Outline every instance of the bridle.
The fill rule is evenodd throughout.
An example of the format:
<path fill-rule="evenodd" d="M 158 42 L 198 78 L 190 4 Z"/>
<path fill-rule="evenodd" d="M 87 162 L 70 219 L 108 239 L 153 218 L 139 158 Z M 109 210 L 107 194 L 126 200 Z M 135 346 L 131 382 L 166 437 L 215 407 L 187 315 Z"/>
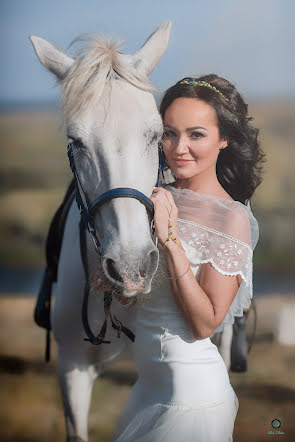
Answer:
<path fill-rule="evenodd" d="M 155 232 L 153 220 L 154 214 L 154 206 L 152 201 L 144 194 L 136 189 L 130 188 L 120 187 L 109 190 L 100 195 L 92 203 L 90 200 L 86 192 L 84 191 L 76 168 L 73 151 L 73 143 L 68 143 L 67 153 L 71 169 L 74 177 L 75 185 L 75 191 L 76 201 L 81 215 L 90 234 L 91 234 L 95 247 L 97 253 L 101 254 L 101 249 L 100 251 L 101 244 L 97 236 L 94 220 L 95 211 L 99 209 L 105 202 L 115 198 L 134 198 L 141 202 L 148 210 L 152 218 L 151 228 L 154 235 Z M 156 188 L 160 186 L 160 173 L 164 178 L 163 171 L 163 150 L 160 142 L 158 146 L 159 164 Z M 85 202 L 83 202 L 83 196 Z"/>
<path fill-rule="evenodd" d="M 80 250 L 85 276 L 85 281 L 84 294 L 82 308 L 82 320 L 85 331 L 88 337 L 83 340 L 88 341 L 95 345 L 111 342 L 104 340 L 107 328 L 107 320 L 110 316 L 112 326 L 118 333 L 119 338 L 122 331 L 130 340 L 134 341 L 135 337 L 133 333 L 119 321 L 111 311 L 112 293 L 104 291 L 104 302 L 105 320 L 98 335 L 94 335 L 90 327 L 88 319 L 88 302 L 90 285 L 89 284 L 89 275 L 87 257 L 86 226 L 93 240 L 96 252 L 101 256 L 101 243 L 97 235 L 94 221 L 95 213 L 104 203 L 115 198 L 135 198 L 143 204 L 149 212 L 152 218 L 151 225 L 152 234 L 155 235 L 154 216 L 154 206 L 152 201 L 145 195 L 136 189 L 130 188 L 120 187 L 109 190 L 98 196 L 92 203 L 87 194 L 83 189 L 75 163 L 73 151 L 73 144 L 69 142 L 67 150 L 70 166 L 74 177 L 76 202 L 81 215 L 80 224 Z M 163 169 L 163 150 L 160 142 L 158 146 L 159 164 L 156 188 L 160 186 L 160 173 L 164 178 Z"/>

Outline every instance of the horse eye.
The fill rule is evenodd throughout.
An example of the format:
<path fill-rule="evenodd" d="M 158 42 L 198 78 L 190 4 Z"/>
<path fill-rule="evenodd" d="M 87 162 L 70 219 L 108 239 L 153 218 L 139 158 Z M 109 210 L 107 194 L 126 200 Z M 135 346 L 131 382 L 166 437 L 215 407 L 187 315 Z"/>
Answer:
<path fill-rule="evenodd" d="M 74 138 L 69 136 L 68 138 L 69 140 L 68 144 L 70 144 L 73 148 L 81 150 L 86 150 L 86 146 L 84 145 L 82 140 L 79 138 Z"/>
<path fill-rule="evenodd" d="M 151 139 L 151 144 L 158 142 L 160 139 L 161 138 L 158 133 L 154 133 Z"/>
<path fill-rule="evenodd" d="M 82 141 L 83 140 L 77 139 L 74 140 L 74 145 L 77 147 L 85 147 Z"/>

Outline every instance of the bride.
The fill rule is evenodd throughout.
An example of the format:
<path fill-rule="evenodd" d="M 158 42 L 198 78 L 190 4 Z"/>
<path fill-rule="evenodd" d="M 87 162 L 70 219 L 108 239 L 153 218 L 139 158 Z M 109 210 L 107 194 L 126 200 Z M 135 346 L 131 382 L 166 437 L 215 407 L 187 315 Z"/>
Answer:
<path fill-rule="evenodd" d="M 245 102 L 234 86 L 225 79 L 213 74 L 197 78 L 184 78 L 166 91 L 160 107 L 164 128 L 162 143 L 166 169 L 170 168 L 175 180 L 172 184 L 154 189 L 151 197 L 155 211 L 154 219 L 160 256 L 158 273 L 163 276 L 154 280 L 150 300 L 139 306 L 134 354 L 139 377 L 132 391 L 112 437 L 116 442 L 227 442 L 232 441 L 233 427 L 240 404 L 232 387 L 224 361 L 210 338 L 216 332 L 221 331 L 225 322 L 234 323 L 234 316 L 242 316 L 243 310 L 250 306 L 252 295 L 252 258 L 259 234 L 258 224 L 247 203 L 261 181 L 261 163 L 264 156 L 257 141 L 258 130 L 251 125 Z"/>

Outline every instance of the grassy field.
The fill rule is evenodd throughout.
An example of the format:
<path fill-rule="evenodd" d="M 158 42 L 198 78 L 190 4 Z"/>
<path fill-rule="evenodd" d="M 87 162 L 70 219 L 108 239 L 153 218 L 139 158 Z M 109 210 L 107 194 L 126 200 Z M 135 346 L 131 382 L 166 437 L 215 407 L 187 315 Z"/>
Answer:
<path fill-rule="evenodd" d="M 61 202 L 64 193 L 71 178 L 71 173 L 67 163 L 65 135 L 59 125 L 58 113 L 54 112 L 42 111 L 38 112 L 28 112 L 0 113 L 1 160 L 0 169 L 0 264 L 17 265 L 37 265 L 44 262 L 44 244 L 47 231 L 52 217 Z"/>
<path fill-rule="evenodd" d="M 0 343 L 1 394 L 0 411 L 0 440 L 4 442 L 61 442 L 65 440 L 65 434 L 61 398 L 55 373 L 56 359 L 56 348 L 53 344 L 53 359 L 49 364 L 43 363 L 45 332 L 33 323 L 32 318 L 34 298 L 14 298 L 2 297 L 0 301 L 0 322 L 1 326 Z M 277 311 L 284 301 L 294 302 L 294 294 L 282 296 L 274 295 L 257 299 L 258 325 L 255 341 L 248 357 L 248 370 L 244 373 L 229 373 L 232 385 L 239 399 L 239 408 L 234 430 L 234 442 L 269 442 L 270 438 L 291 442 L 295 441 L 295 384 L 294 380 L 295 364 L 294 346 L 280 346 L 274 339 L 273 329 Z M 109 435 L 136 378 L 135 366 L 130 362 L 122 362 L 114 365 L 96 382 L 93 394 L 89 422 L 90 442 L 106 442 Z M 275 418 L 281 419 L 282 425 L 280 429 L 285 434 L 269 435 L 271 429 L 271 421 Z M 249 317 L 249 329 L 251 329 L 251 318 Z"/>

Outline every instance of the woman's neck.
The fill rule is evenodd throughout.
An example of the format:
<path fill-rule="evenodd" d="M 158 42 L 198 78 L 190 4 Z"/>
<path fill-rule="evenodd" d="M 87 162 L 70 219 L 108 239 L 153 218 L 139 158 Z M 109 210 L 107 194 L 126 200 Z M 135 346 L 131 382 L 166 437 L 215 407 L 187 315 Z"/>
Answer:
<path fill-rule="evenodd" d="M 219 192 L 223 190 L 224 192 L 224 190 L 217 179 L 217 177 L 209 180 L 204 181 L 204 180 L 201 181 L 196 179 L 196 177 L 191 177 L 193 178 L 181 179 L 176 178 L 175 182 L 171 184 L 176 188 L 181 189 L 186 189 L 191 190 L 196 192 L 209 194 Z"/>
<path fill-rule="evenodd" d="M 178 189 L 187 189 L 202 194 L 206 194 L 218 197 L 225 198 L 232 200 L 230 196 L 220 184 L 216 176 L 216 180 L 209 181 L 200 183 L 193 179 L 176 179 L 175 182 L 171 183 L 172 186 Z"/>

